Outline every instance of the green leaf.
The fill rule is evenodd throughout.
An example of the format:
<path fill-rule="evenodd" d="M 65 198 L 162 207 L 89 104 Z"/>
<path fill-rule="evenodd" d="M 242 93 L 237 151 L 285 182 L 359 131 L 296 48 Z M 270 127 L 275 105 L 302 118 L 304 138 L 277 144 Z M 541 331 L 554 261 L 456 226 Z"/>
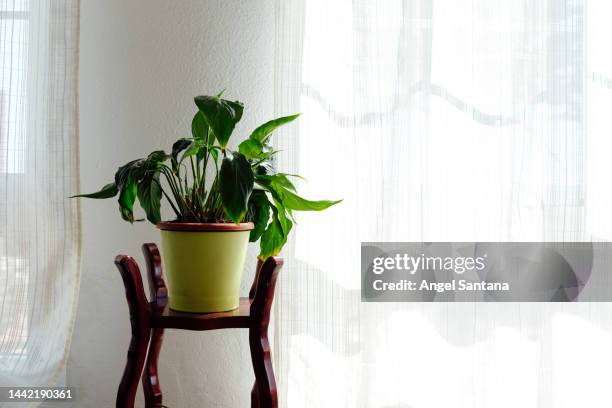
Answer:
<path fill-rule="evenodd" d="M 260 174 L 256 175 L 256 181 L 260 183 L 268 184 L 273 182 L 284 188 L 294 192 L 296 191 L 294 184 L 289 180 L 286 174 L 282 173 L 273 174 L 269 175 L 265 174 Z"/>
<path fill-rule="evenodd" d="M 243 111 L 243 107 L 242 103 L 225 100 L 218 97 L 210 96 L 199 96 L 195 98 L 195 102 L 203 116 L 206 123 L 212 130 L 216 139 L 221 147 L 225 148 L 234 129 L 236 124 L 241 119 Z"/>
<path fill-rule="evenodd" d="M 216 146 L 212 146 L 209 150 L 216 164 L 218 161 L 219 156 L 219 152 L 216 147 Z"/>
<path fill-rule="evenodd" d="M 266 160 L 262 162 L 255 167 L 255 171 L 256 175 L 269 175 L 273 174 L 277 171 L 276 170 L 271 162 Z"/>
<path fill-rule="evenodd" d="M 277 194 L 284 207 L 290 210 L 303 211 L 321 211 L 341 202 L 343 200 L 331 201 L 329 200 L 313 201 L 305 199 L 290 191 L 281 184 L 276 181 L 272 181 L 270 184 L 270 188 Z"/>
<path fill-rule="evenodd" d="M 192 123 L 192 134 L 194 139 L 200 140 L 207 144 L 212 144 L 214 140 L 214 135 L 209 131 L 209 127 L 206 121 L 204 114 L 199 110 L 194 116 Z"/>
<path fill-rule="evenodd" d="M 271 205 L 265 192 L 261 190 L 255 190 L 251 195 L 249 202 L 249 207 L 250 219 L 255 225 L 254 229 L 250 231 L 249 242 L 255 242 L 260 238 L 264 232 L 268 224 L 270 216 L 270 209 Z"/>
<path fill-rule="evenodd" d="M 134 222 L 133 210 L 133 206 L 136 198 L 137 189 L 136 184 L 133 178 L 130 175 L 122 185 L 118 201 L 119 202 L 120 212 L 123 219 L 132 223 Z"/>
<path fill-rule="evenodd" d="M 286 242 L 287 238 L 284 234 L 281 224 L 278 217 L 278 212 L 275 207 L 272 207 L 273 210 L 272 221 L 261 237 L 260 244 L 260 251 L 259 258 L 264 260 L 271 256 L 277 255 L 280 251 Z"/>
<path fill-rule="evenodd" d="M 293 224 L 289 217 L 287 213 L 288 210 L 283 206 L 281 202 L 275 200 L 275 204 L 276 205 L 272 206 L 276 208 L 276 214 L 279 220 L 285 239 L 286 240 L 291 230 Z"/>
<path fill-rule="evenodd" d="M 69 198 L 83 197 L 86 198 L 100 199 L 104 199 L 114 197 L 118 192 L 117 186 L 114 182 L 104 185 L 98 192 L 93 193 L 74 195 Z"/>
<path fill-rule="evenodd" d="M 151 152 L 143 164 L 144 172 L 136 179 L 137 183 L 137 196 L 141 206 L 145 211 L 147 218 L 151 223 L 156 224 L 161 221 L 161 217 L 160 213 L 162 190 L 160 182 L 160 168 L 159 164 L 171 157 L 162 150 Z M 174 145 L 172 158 L 175 159 L 174 153 Z"/>
<path fill-rule="evenodd" d="M 201 150 L 206 147 L 204 142 L 201 140 L 197 139 L 193 139 L 185 152 L 184 152 L 182 157 L 179 163 L 191 156 L 200 154 Z"/>
<path fill-rule="evenodd" d="M 125 183 L 130 175 L 139 171 L 145 163 L 145 159 L 138 159 L 129 162 L 126 164 L 118 168 L 117 172 L 115 174 L 115 183 L 120 191 L 122 186 Z"/>
<path fill-rule="evenodd" d="M 144 210 L 147 216 L 147 218 L 151 223 L 156 224 L 161 221 L 160 209 L 162 192 L 160 184 L 160 173 L 158 169 L 147 173 L 137 184 L 137 196 L 141 206 Z"/>
<path fill-rule="evenodd" d="M 175 173 L 178 172 L 179 161 L 178 160 L 178 156 L 180 152 L 188 148 L 191 144 L 192 140 L 185 138 L 181 138 L 174 143 L 172 147 L 172 152 L 171 156 L 172 160 L 172 169 Z"/>
<path fill-rule="evenodd" d="M 227 157 L 223 159 L 219 173 L 221 200 L 226 213 L 230 219 L 236 223 L 240 223 L 246 214 L 248 201 L 254 185 L 254 176 L 250 164 L 242 154 L 234 152 L 233 158 Z"/>
<path fill-rule="evenodd" d="M 259 141 L 255 139 L 247 139 L 242 142 L 238 145 L 239 152 L 245 156 L 247 160 L 251 160 L 256 158 L 260 158 L 262 154 L 264 145 Z"/>
<path fill-rule="evenodd" d="M 119 168 L 115 175 L 115 183 L 119 192 L 119 196 L 118 200 L 120 212 L 123 219 L 130 222 L 134 222 L 133 207 L 136 197 L 136 184 L 134 176 L 141 174 L 145 160 L 141 159 L 137 159 L 129 162 Z"/>
<path fill-rule="evenodd" d="M 283 125 L 291 122 L 301 115 L 299 114 L 290 115 L 271 120 L 265 123 L 258 127 L 253 131 L 249 137 L 249 139 L 253 139 L 257 140 L 263 144 L 266 143 L 270 135 L 274 130 Z"/>
<path fill-rule="evenodd" d="M 115 183 L 119 192 L 119 196 L 118 200 L 121 215 L 123 219 L 130 222 L 134 222 L 133 207 L 137 194 L 137 186 L 139 182 L 151 172 L 158 168 L 159 164 L 164 161 L 169 157 L 163 150 L 153 151 L 146 159 L 134 160 L 119 168 L 115 175 Z"/>
<path fill-rule="evenodd" d="M 170 156 L 166 154 L 163 150 L 158 150 L 149 154 L 149 155 L 145 161 L 145 165 L 147 168 L 151 168 L 151 166 L 157 166 L 157 164 L 166 160 L 170 157 Z"/>

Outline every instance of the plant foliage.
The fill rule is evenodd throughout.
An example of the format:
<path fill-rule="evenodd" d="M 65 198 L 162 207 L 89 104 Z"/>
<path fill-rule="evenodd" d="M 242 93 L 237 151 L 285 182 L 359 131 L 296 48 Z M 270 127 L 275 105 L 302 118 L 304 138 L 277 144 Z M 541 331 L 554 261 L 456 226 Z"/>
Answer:
<path fill-rule="evenodd" d="M 291 179 L 299 176 L 276 172 L 271 159 L 277 153 L 270 144 L 270 137 L 274 130 L 297 119 L 298 114 L 278 118 L 267 122 L 256 128 L 247 139 L 239 143 L 237 151 L 231 151 L 227 148 L 231 135 L 243 115 L 243 103 L 222 99 L 219 93 L 217 96 L 199 96 L 194 99 L 198 109 L 191 123 L 191 137 L 179 139 L 173 143 L 170 155 L 160 150 L 152 152 L 145 158 L 130 161 L 117 170 L 113 182 L 105 185 L 98 192 L 72 196 L 101 199 L 118 196 L 119 209 L 122 218 L 128 222 L 143 221 L 134 217 L 134 203 L 138 200 L 149 222 L 156 224 L 161 221 L 161 209 L 162 197 L 166 200 L 176 215 L 174 222 L 184 223 L 239 222 L 250 221 L 256 225 L 250 234 L 250 242 L 260 241 L 260 259 L 278 254 L 285 243 L 294 223 L 292 211 L 321 211 L 341 201 L 314 201 L 305 199 L 298 195 Z"/>

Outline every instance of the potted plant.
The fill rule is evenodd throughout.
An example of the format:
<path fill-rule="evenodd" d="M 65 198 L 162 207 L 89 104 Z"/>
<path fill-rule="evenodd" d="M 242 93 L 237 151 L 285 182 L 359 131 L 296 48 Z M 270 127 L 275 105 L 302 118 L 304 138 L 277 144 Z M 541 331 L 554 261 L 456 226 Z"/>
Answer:
<path fill-rule="evenodd" d="M 118 196 L 121 217 L 131 223 L 136 221 L 133 210 L 135 200 L 139 202 L 146 215 L 146 219 L 161 230 L 164 261 L 168 278 L 170 307 L 175 310 L 191 312 L 210 312 L 231 310 L 238 307 L 240 284 L 248 242 L 260 241 L 259 260 L 278 254 L 285 243 L 294 223 L 293 211 L 318 211 L 326 209 L 340 201 L 310 201 L 299 196 L 291 178 L 300 176 L 276 172 L 271 159 L 277 153 L 270 144 L 270 136 L 275 129 L 296 119 L 299 115 L 284 116 L 270 121 L 258 127 L 232 152 L 227 146 L 233 131 L 243 114 L 243 103 L 222 99 L 220 94 L 216 96 L 199 96 L 194 99 L 198 110 L 193 119 L 191 129 L 192 137 L 177 139 L 169 154 L 161 150 L 154 151 L 145 158 L 134 160 L 118 168 L 113 181 L 94 193 L 73 196 L 102 199 Z M 160 210 L 163 197 L 177 217 L 171 221 L 162 221 Z"/>

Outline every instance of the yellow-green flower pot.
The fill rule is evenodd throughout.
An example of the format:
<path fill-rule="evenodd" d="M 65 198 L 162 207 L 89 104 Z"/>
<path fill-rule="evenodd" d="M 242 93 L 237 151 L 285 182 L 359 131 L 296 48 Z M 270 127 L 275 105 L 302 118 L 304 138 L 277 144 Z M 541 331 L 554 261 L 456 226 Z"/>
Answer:
<path fill-rule="evenodd" d="M 157 225 L 161 232 L 164 264 L 168 281 L 169 305 L 171 309 L 185 312 L 206 313 L 233 310 L 239 306 L 239 293 L 250 232 L 254 227 L 253 223 L 230 224 L 220 223 L 186 223 L 162 222 Z"/>

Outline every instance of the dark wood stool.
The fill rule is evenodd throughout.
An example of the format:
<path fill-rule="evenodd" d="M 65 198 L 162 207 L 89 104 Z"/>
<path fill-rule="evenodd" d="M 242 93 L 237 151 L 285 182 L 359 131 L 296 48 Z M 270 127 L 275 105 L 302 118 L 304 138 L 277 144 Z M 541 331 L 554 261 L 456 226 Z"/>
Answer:
<path fill-rule="evenodd" d="M 282 258 L 270 257 L 264 262 L 258 261 L 255 278 L 248 298 L 241 298 L 239 308 L 228 312 L 198 314 L 173 311 L 168 306 L 168 292 L 165 284 L 160 253 L 155 243 L 149 243 L 142 246 L 147 264 L 151 302 L 147 301 L 138 264 L 132 257 L 124 255 L 116 256 L 115 263 L 121 274 L 125 286 L 131 321 L 132 336 L 127 355 L 127 363 L 118 389 L 116 405 L 119 408 L 133 408 L 141 372 L 146 408 L 162 407 L 162 395 L 157 368 L 157 363 L 165 328 L 203 331 L 230 328 L 248 328 L 251 358 L 255 375 L 255 383 L 251 392 L 251 407 L 262 408 L 277 408 L 277 395 L 267 331 L 277 276 L 283 264 Z"/>

